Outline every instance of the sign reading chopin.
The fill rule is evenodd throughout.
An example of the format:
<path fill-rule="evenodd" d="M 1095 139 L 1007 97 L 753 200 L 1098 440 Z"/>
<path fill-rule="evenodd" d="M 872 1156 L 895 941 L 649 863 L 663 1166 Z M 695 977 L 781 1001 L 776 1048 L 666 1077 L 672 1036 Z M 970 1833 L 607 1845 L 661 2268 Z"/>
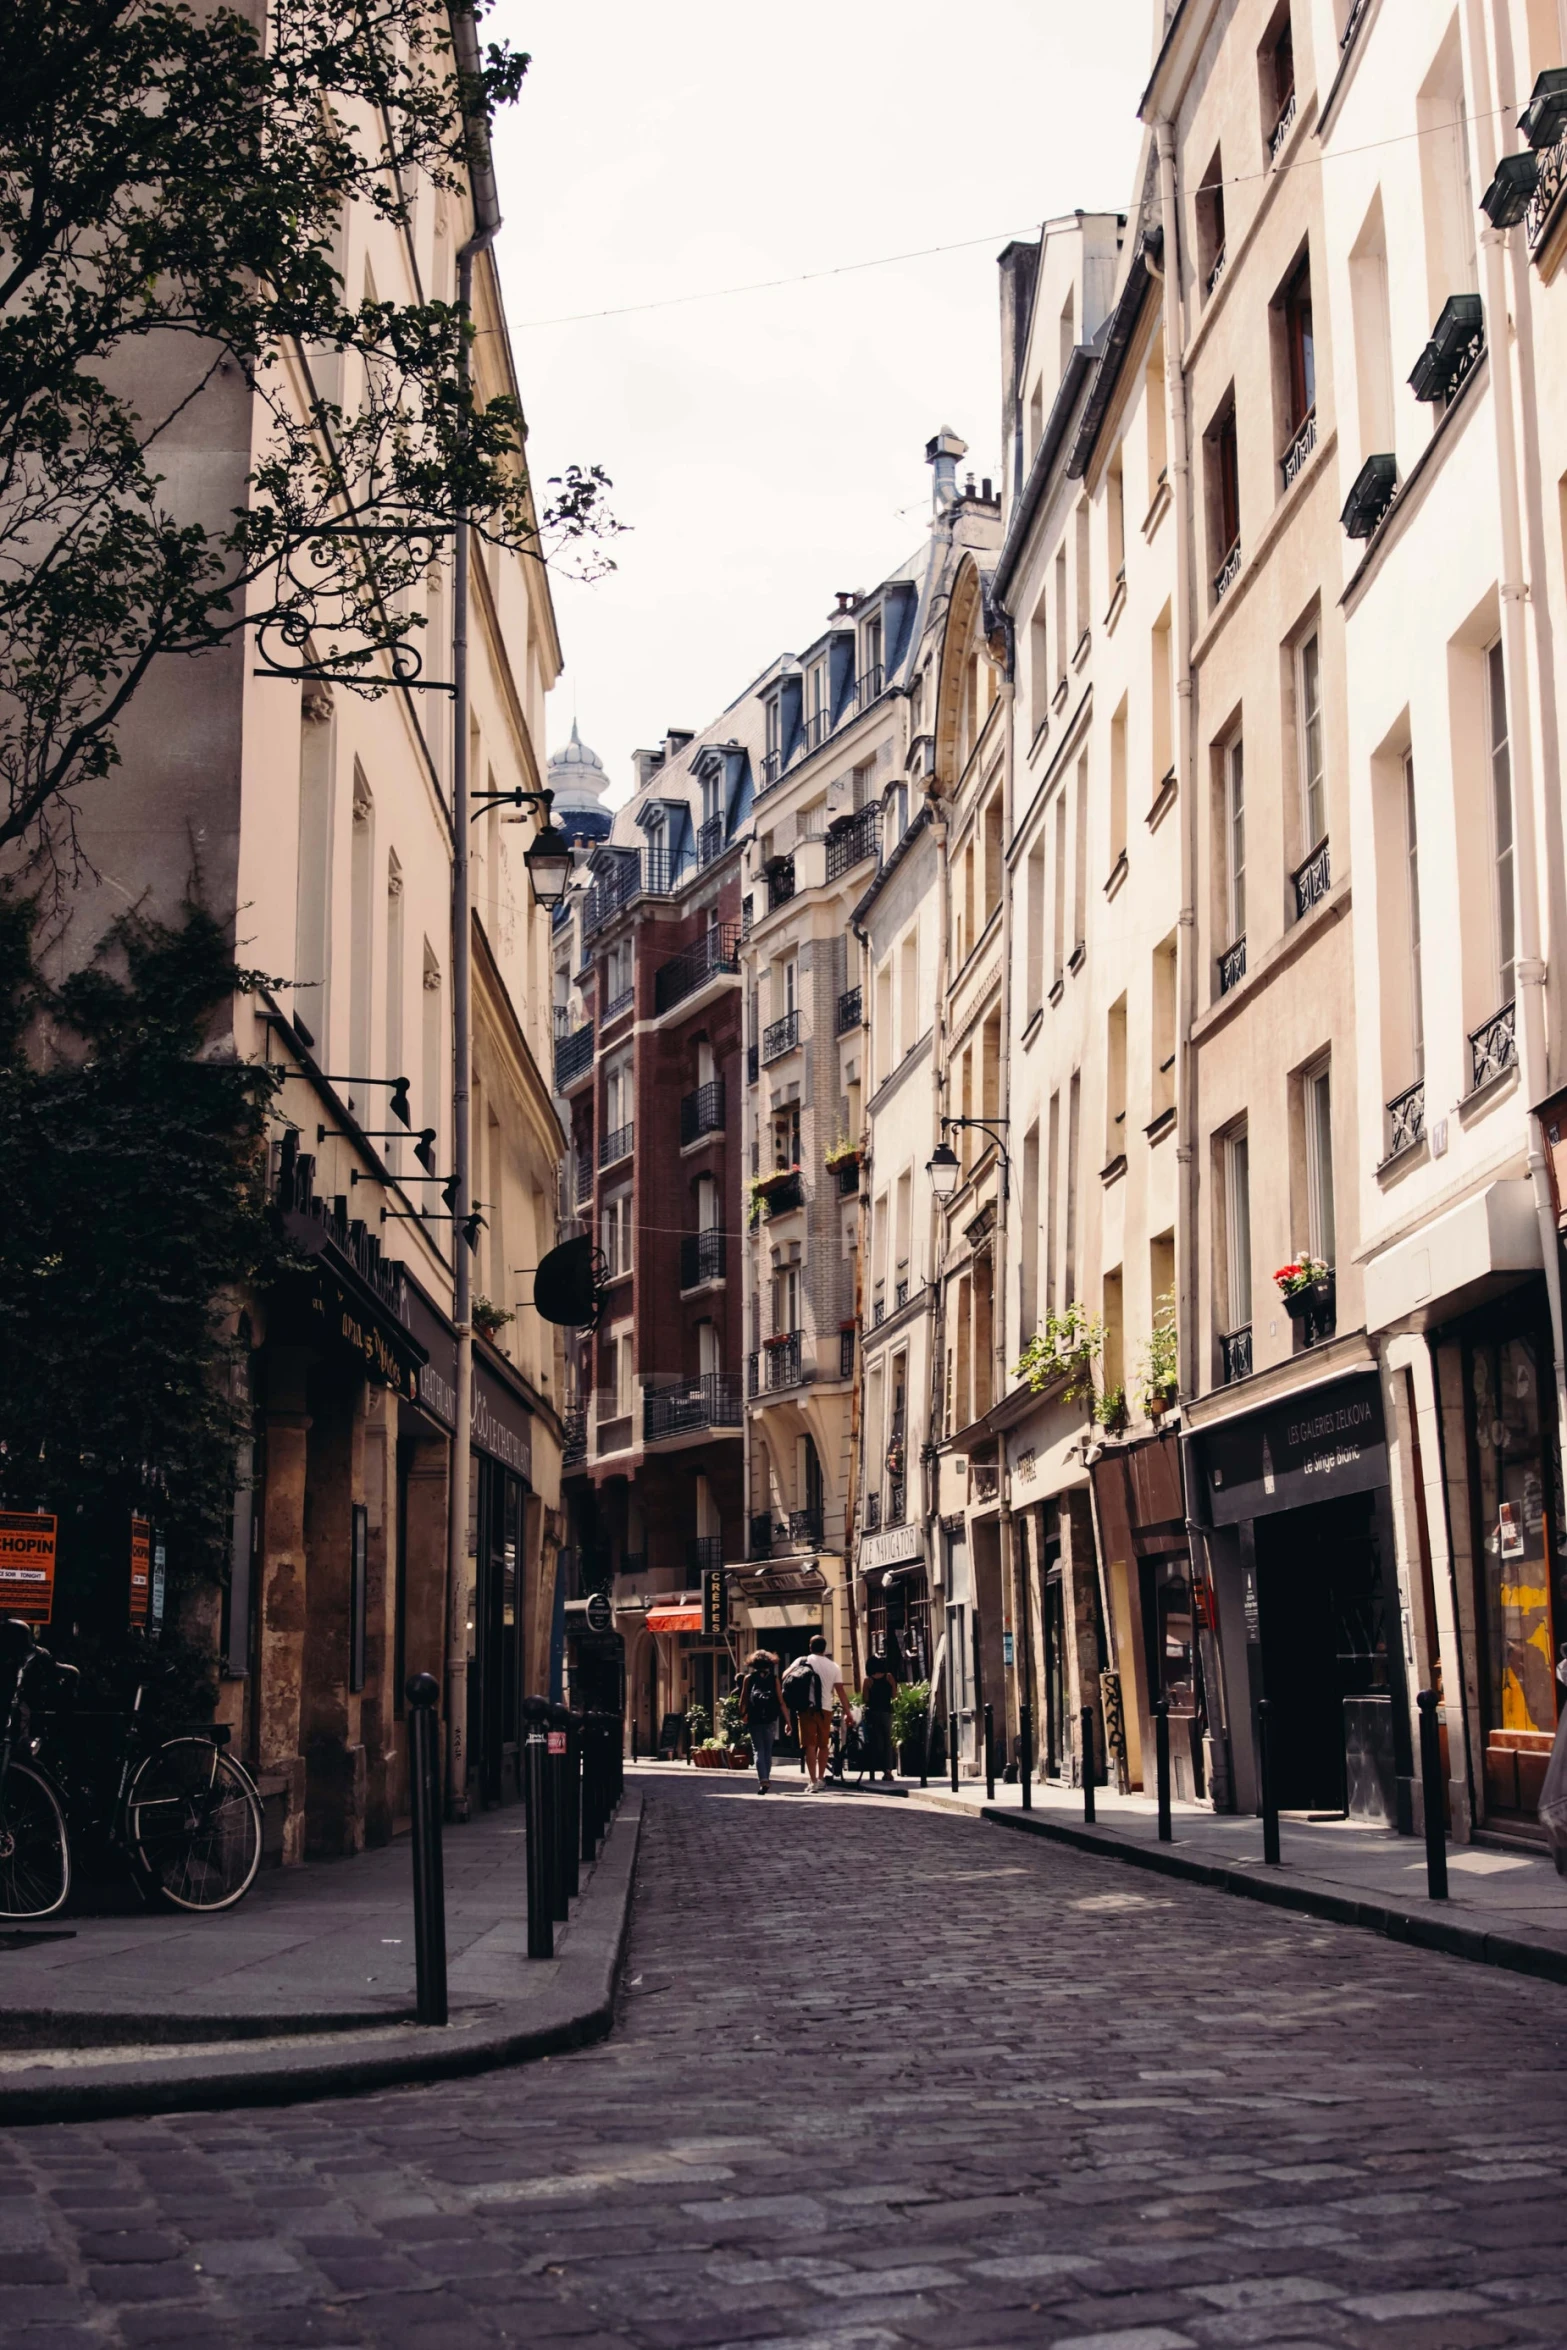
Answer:
<path fill-rule="evenodd" d="M 0 1512 L 0 1616 L 23 1620 L 35 1626 L 47 1626 L 51 1617 L 55 1575 L 57 1519 L 53 1514 Z"/>

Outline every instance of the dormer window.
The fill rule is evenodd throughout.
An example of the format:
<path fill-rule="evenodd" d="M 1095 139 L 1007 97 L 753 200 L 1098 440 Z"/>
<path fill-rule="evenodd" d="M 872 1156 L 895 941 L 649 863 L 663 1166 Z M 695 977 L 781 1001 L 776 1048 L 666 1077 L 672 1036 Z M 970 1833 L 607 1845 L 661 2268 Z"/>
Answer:
<path fill-rule="evenodd" d="M 829 730 L 830 695 L 828 662 L 824 657 L 811 665 L 806 678 L 806 741 L 808 750 L 814 750 L 824 741 Z"/>
<path fill-rule="evenodd" d="M 883 632 L 880 614 L 866 622 L 861 633 L 861 666 L 860 699 L 862 708 L 881 693 L 883 685 Z"/>
<path fill-rule="evenodd" d="M 782 729 L 780 698 L 775 692 L 764 703 L 765 740 L 764 757 L 764 786 L 776 782 L 781 771 L 781 751 Z"/>

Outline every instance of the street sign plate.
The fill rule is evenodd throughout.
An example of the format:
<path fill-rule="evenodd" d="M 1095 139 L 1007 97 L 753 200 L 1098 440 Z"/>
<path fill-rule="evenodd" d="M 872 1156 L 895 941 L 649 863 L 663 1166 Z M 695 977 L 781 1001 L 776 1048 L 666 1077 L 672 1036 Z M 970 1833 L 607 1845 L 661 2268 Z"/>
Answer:
<path fill-rule="evenodd" d="M 600 1633 L 610 1631 L 613 1623 L 613 1607 L 609 1596 L 600 1590 L 589 1595 L 586 1607 L 586 1619 L 590 1630 Z"/>

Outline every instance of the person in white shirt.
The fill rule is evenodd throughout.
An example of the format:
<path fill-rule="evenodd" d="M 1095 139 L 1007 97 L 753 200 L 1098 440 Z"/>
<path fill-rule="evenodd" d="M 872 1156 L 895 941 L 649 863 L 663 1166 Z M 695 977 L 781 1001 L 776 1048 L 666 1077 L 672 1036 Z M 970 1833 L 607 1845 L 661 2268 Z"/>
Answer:
<path fill-rule="evenodd" d="M 820 1710 L 802 1710 L 798 1717 L 808 1776 L 808 1792 L 821 1790 L 830 1751 L 832 1714 L 835 1704 L 844 1722 L 845 1734 L 852 1718 L 848 1702 L 847 1677 L 842 1668 L 828 1655 L 825 1637 L 819 1633 L 810 1638 L 808 1659 L 821 1688 Z"/>

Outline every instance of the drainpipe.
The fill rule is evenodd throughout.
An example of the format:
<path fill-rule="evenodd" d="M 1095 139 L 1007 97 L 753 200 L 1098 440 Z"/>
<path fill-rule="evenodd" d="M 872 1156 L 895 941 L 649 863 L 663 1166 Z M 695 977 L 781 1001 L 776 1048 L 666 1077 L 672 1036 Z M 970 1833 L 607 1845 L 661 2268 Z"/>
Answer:
<path fill-rule="evenodd" d="M 926 1429 L 922 1455 L 928 1560 L 934 1575 L 941 1576 L 939 1536 L 940 1469 L 935 1430 L 942 1425 L 943 1374 L 945 1347 L 945 1304 L 946 1214 L 931 1192 L 933 1301 Z M 947 994 L 950 977 L 950 830 L 946 808 L 933 773 L 928 794 L 938 861 L 937 890 L 938 942 L 932 1054 L 932 1149 L 942 1139 L 941 1118 L 947 1096 Z M 933 1677 L 931 1705 L 936 1702 Z"/>
<path fill-rule="evenodd" d="M 1516 1025 L 1522 1087 L 1527 1106 L 1527 1163 L 1539 1228 L 1552 1334 L 1559 1446 L 1567 1447 L 1567 1390 L 1559 1239 L 1540 1122 L 1534 1107 L 1550 1092 L 1545 1001 L 1546 967 L 1541 953 L 1534 742 L 1528 681 L 1530 672 L 1514 385 L 1514 364 L 1505 267 L 1505 249 L 1521 232 L 1496 230 L 1487 223 L 1480 236 L 1497 455 L 1501 559 L 1500 594 L 1515 842 Z M 1465 0 L 1466 29 L 1475 89 L 1470 123 L 1480 152 L 1481 186 L 1489 185 L 1496 164 L 1495 107 L 1483 12 L 1478 0 Z M 1514 267 L 1529 268 L 1527 253 L 1514 241 Z"/>
<path fill-rule="evenodd" d="M 1002 1181 L 995 1254 L 999 1275 L 994 1305 L 996 1367 L 994 1382 L 995 1403 L 1000 1405 L 1008 1393 L 1008 1357 L 1007 1334 L 1010 1287 L 1008 1200 L 1011 1184 Z M 1010 1473 L 1006 1458 L 1007 1440 L 1004 1432 L 998 1439 L 999 1539 L 1003 1573 L 1013 1578 L 1014 1659 L 1026 1624 L 1026 1590 L 1021 1590 L 1010 1495 Z M 1003 712 L 1003 843 L 1011 842 L 1013 827 L 1014 781 L 1015 635 L 1010 615 L 1003 615 L 1007 660 L 1002 686 Z M 1012 894 L 1002 878 L 1002 923 L 1001 1098 L 1004 1111 L 1010 1107 L 1010 1053 L 1012 1005 Z M 1009 1722 L 1006 1710 L 1007 1690 L 1003 1679 L 1003 1746 L 1010 1751 Z M 1027 1341 L 1019 1326 L 1019 1348 Z M 1024 1603 L 1021 1621 L 1019 1599 Z"/>
<path fill-rule="evenodd" d="M 1145 251 L 1145 266 L 1162 282 L 1169 446 L 1178 570 L 1174 600 L 1177 715 L 1174 744 L 1181 815 L 1177 1012 L 1177 1312 L 1180 1398 L 1186 1403 L 1198 1389 L 1198 1203 L 1196 1057 L 1191 1034 L 1196 1013 L 1198 984 L 1196 901 L 1197 844 L 1196 707 L 1192 667 L 1194 571 L 1193 505 L 1180 293 L 1180 233 L 1173 124 L 1163 117 L 1156 123 L 1163 249 L 1159 264 Z"/>
<path fill-rule="evenodd" d="M 446 1692 L 447 1811 L 454 1821 L 468 1817 L 468 1500 L 471 1477 L 472 1341 L 472 1258 L 461 1229 L 471 1210 L 472 956 L 469 843 L 469 686 L 468 641 L 471 533 L 465 502 L 458 501 L 454 511 L 453 671 L 454 685 L 452 931 L 453 1013 L 453 1318 L 456 1341 L 456 1393 L 448 1501 Z M 457 300 L 465 332 L 458 354 L 459 402 L 465 411 L 470 385 L 469 341 L 474 260 L 491 246 L 502 224 L 485 119 L 470 112 L 467 128 L 474 230 L 457 254 Z M 476 79 L 481 69 L 474 17 L 454 11 L 451 20 L 456 66 L 464 80 Z"/>

